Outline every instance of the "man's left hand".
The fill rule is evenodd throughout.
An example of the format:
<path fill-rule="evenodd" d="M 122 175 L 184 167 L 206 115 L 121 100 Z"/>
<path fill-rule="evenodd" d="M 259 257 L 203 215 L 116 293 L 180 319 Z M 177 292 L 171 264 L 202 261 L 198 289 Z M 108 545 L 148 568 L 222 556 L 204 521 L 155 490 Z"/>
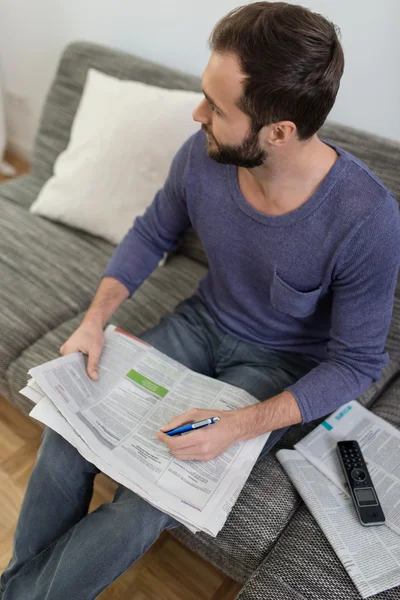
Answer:
<path fill-rule="evenodd" d="M 156 435 L 157 439 L 163 442 L 168 446 L 171 453 L 179 460 L 192 460 L 209 461 L 223 453 L 229 446 L 241 440 L 240 422 L 239 411 L 235 410 L 227 411 L 204 409 L 200 409 L 194 408 L 176 417 L 162 427 Z M 220 416 L 221 420 L 215 423 L 190 432 L 186 435 L 169 436 L 162 432 L 187 424 L 215 416 Z"/>

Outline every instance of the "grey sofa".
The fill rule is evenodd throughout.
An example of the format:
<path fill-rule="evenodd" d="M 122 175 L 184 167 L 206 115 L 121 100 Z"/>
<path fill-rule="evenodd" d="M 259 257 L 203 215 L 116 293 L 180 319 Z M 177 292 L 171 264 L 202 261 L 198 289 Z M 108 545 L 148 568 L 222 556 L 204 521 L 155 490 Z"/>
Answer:
<path fill-rule="evenodd" d="M 115 248 L 101 239 L 30 214 L 28 210 L 45 181 L 51 176 L 55 159 L 68 143 L 71 126 L 89 66 L 120 78 L 138 80 L 163 87 L 200 90 L 200 80 L 133 56 L 80 41 L 71 45 L 65 50 L 45 105 L 36 141 L 30 174 L 0 185 L 0 281 L 0 393 L 27 414 L 32 404 L 17 391 L 26 384 L 28 368 L 58 356 L 60 346 L 79 324 L 95 293 L 102 272 Z M 256 465 L 223 529 L 215 539 L 201 533 L 194 535 L 182 526 L 172 533 L 189 547 L 243 585 L 237 599 L 303 600 L 307 599 L 352 600 L 360 596 L 275 458 L 275 450 Z M 137 335 L 155 324 L 181 300 L 192 294 L 207 269 L 207 258 L 194 231 L 190 229 L 179 248 L 169 256 L 165 266 L 158 268 L 114 315 L 111 322 Z M 329 123 L 321 132 L 321 136 L 343 147 L 367 163 L 396 195 L 400 198 L 400 145 Z M 400 426 L 400 292 L 398 288 L 390 332 L 386 341 L 391 360 L 380 377 L 358 400 L 396 425 Z M 312 424 L 294 426 L 279 443 L 278 448 L 289 448 L 316 425 Z M 380 594 L 376 598 L 388 600 L 400 599 L 400 588 Z"/>

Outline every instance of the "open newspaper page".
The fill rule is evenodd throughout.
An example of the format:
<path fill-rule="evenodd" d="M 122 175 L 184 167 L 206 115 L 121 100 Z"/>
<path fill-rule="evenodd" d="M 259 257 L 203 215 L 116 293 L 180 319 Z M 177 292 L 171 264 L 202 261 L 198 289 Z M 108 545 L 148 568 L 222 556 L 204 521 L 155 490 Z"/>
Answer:
<path fill-rule="evenodd" d="M 291 480 L 320 527 L 363 598 L 371 596 L 388 589 L 400 585 L 400 537 L 387 527 L 363 527 L 358 520 L 350 497 L 329 481 L 322 473 L 306 460 L 295 450 L 280 450 L 276 455 Z"/>
<path fill-rule="evenodd" d="M 343 406 L 331 415 L 308 435 L 295 445 L 296 450 L 348 495 L 344 475 L 337 455 L 336 446 L 338 441 L 356 439 L 360 446 L 369 470 L 386 518 L 386 525 L 400 535 L 400 431 L 384 420 L 362 406 L 355 400 Z"/>
<path fill-rule="evenodd" d="M 215 535 L 223 525 L 236 497 L 243 486 L 269 434 L 265 434 L 249 441 L 235 444 L 220 456 L 208 462 L 175 460 L 165 445 L 157 440 L 155 434 L 163 424 L 192 407 L 229 410 L 255 403 L 255 399 L 243 390 L 192 371 L 138 339 L 110 325 L 105 332 L 105 346 L 100 360 L 98 381 L 91 380 L 86 374 L 86 359 L 80 352 L 56 359 L 29 371 L 37 388 L 29 386 L 32 394 L 41 389 L 93 453 L 112 467 L 115 475 L 109 474 L 118 482 L 118 473 L 131 482 L 130 489 L 145 491 L 155 505 L 198 528 Z"/>
<path fill-rule="evenodd" d="M 166 512 L 178 520 L 190 530 L 194 533 L 198 532 L 199 528 L 188 522 L 183 519 L 180 514 L 173 511 L 166 511 L 164 506 L 158 506 L 154 503 L 152 498 L 144 489 L 140 489 L 123 475 L 119 473 L 116 473 L 116 469 L 94 453 L 63 416 L 47 396 L 44 396 L 42 391 L 34 389 L 38 387 L 32 378 L 27 386 L 20 392 L 38 404 L 30 413 L 32 417 L 46 425 L 61 435 L 70 443 L 90 462 L 95 465 L 104 473 L 128 488 L 138 493 L 150 503 Z M 219 512 L 219 518 L 214 519 L 215 525 L 222 527 L 229 513 L 237 499 L 243 486 L 243 482 L 236 482 L 234 479 L 231 487 L 233 491 L 227 494 L 227 499 L 223 504 Z M 202 530 L 215 537 L 214 530 L 206 527 Z M 213 527 L 213 522 L 207 525 Z"/>

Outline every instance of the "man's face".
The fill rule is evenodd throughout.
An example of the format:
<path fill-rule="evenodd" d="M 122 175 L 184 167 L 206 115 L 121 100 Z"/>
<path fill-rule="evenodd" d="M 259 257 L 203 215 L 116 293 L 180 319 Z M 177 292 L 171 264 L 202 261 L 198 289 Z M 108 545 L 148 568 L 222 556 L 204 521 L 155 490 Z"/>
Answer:
<path fill-rule="evenodd" d="M 244 77 L 240 71 L 237 59 L 231 55 L 222 55 L 213 53 L 203 74 L 202 81 L 203 92 L 205 97 L 193 113 L 193 119 L 202 124 L 202 128 L 207 136 L 207 150 L 208 156 L 219 163 L 251 168 L 261 166 L 267 158 L 267 151 L 260 145 L 259 133 L 252 130 L 250 118 L 237 107 L 236 103 L 242 94 L 242 81 Z"/>

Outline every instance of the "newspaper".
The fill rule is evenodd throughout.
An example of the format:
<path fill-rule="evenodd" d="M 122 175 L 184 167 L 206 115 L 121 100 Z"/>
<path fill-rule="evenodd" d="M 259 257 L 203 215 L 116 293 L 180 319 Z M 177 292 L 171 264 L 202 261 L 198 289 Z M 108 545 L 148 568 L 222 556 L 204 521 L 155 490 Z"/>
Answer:
<path fill-rule="evenodd" d="M 279 450 L 277 457 L 320 527 L 363 598 L 371 596 L 400 584 L 400 537 L 386 526 L 372 527 L 365 527 L 360 524 L 349 496 L 329 481 L 326 477 L 295 450 Z"/>
<path fill-rule="evenodd" d="M 232 410 L 254 404 L 257 400 L 245 391 L 231 385 L 194 372 L 142 341 L 110 324 L 105 331 L 105 343 L 100 360 L 98 381 L 91 380 L 86 373 L 86 357 L 81 353 L 73 353 L 30 369 L 29 374 L 32 378 L 21 392 L 37 404 L 29 415 L 55 430 L 77 448 L 82 455 L 112 478 L 130 489 L 164 512 L 169 514 L 194 532 L 203 531 L 215 537 L 223 526 L 270 433 L 258 436 L 248 441 L 235 443 L 219 456 L 207 462 L 194 460 L 176 460 L 166 446 L 154 436 L 161 426 L 193 407 L 208 409 Z"/>
<path fill-rule="evenodd" d="M 400 585 L 400 431 L 356 402 L 351 401 L 335 412 L 308 435 L 295 445 L 295 450 L 282 450 L 277 453 L 277 457 L 324 533 L 363 598 Z M 357 439 L 363 453 L 386 518 L 386 524 L 382 526 L 363 527 L 358 520 L 337 455 L 336 447 L 337 441 Z"/>
<path fill-rule="evenodd" d="M 400 431 L 386 421 L 365 408 L 358 402 L 353 400 L 340 408 L 303 439 L 295 445 L 295 449 L 306 459 L 318 469 L 338 487 L 347 494 L 347 489 L 343 472 L 337 454 L 336 447 L 337 441 L 356 439 L 360 446 L 384 512 L 387 526 L 400 535 Z"/>

